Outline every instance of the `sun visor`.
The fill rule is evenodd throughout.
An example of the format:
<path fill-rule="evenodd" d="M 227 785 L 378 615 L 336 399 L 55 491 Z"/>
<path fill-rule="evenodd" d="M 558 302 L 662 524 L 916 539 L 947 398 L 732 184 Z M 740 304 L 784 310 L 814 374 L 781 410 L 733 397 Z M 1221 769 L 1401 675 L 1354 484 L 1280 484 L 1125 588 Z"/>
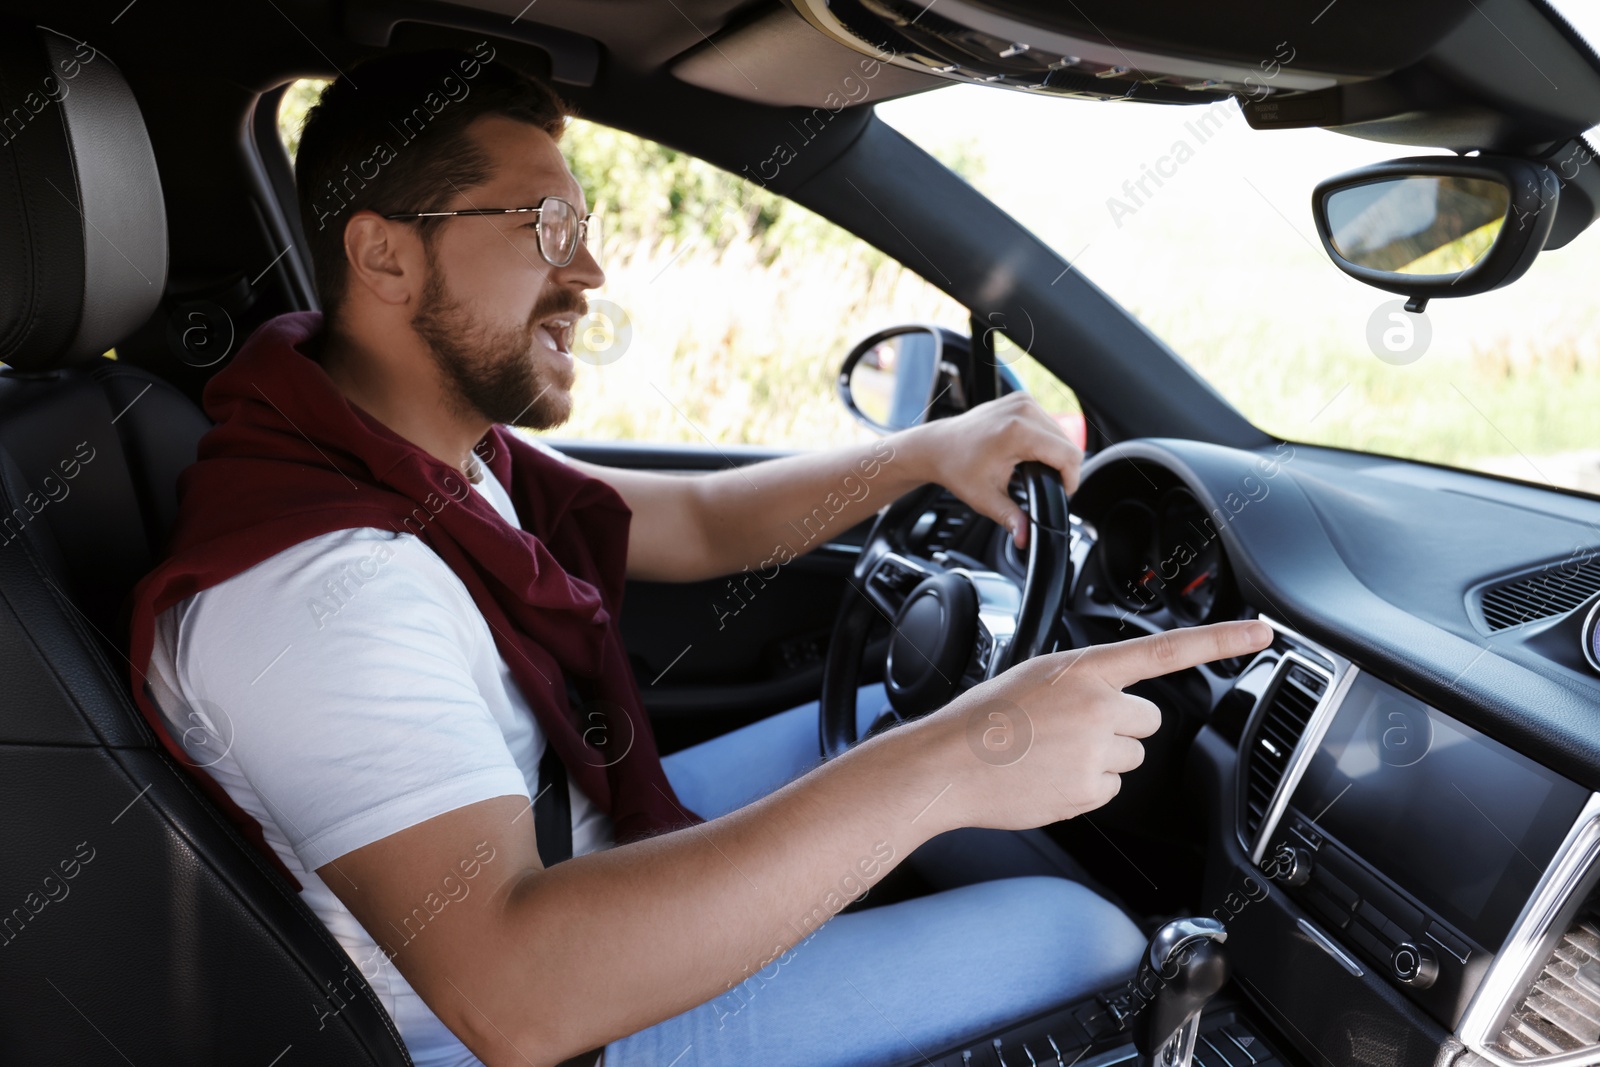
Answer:
<path fill-rule="evenodd" d="M 720 35 L 678 61 L 671 69 L 676 78 L 698 87 L 763 104 L 836 110 L 856 104 L 878 102 L 946 84 L 936 76 L 885 63 L 818 33 L 789 7 L 778 7 L 761 17 Z"/>

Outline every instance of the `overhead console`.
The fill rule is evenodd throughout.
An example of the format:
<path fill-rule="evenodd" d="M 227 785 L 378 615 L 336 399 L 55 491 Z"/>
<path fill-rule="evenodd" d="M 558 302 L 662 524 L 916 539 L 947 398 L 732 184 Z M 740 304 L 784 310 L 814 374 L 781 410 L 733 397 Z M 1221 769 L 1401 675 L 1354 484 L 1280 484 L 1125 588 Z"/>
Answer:
<path fill-rule="evenodd" d="M 1500 0 L 1486 7 L 1474 0 L 1416 0 L 1401 5 L 1377 0 L 1342 0 L 1312 14 L 1265 0 L 1246 0 L 1223 7 L 1162 0 L 1133 5 L 1107 0 L 936 0 L 785 0 L 809 25 L 834 42 L 908 72 L 1047 95 L 1187 104 L 1238 98 L 1251 125 L 1260 129 L 1318 126 L 1390 143 L 1519 154 L 1545 153 L 1600 122 L 1600 57 L 1547 6 L 1534 0 Z"/>
<path fill-rule="evenodd" d="M 1259 661 L 1239 681 L 1262 692 L 1240 738 L 1238 836 L 1247 854 L 1305 913 L 1301 929 L 1353 975 L 1375 972 L 1490 1062 L 1508 1064 L 1551 1055 L 1571 1056 L 1561 1063 L 1600 1063 L 1600 926 L 1585 917 L 1600 868 L 1600 797 L 1274 622 L 1281 634 L 1276 656 Z"/>
<path fill-rule="evenodd" d="M 1105 10 L 1093 17 L 1053 4 L 943 0 L 937 6 L 916 0 L 789 0 L 800 15 L 828 37 L 890 64 L 947 79 L 1070 97 L 1198 104 L 1230 95 L 1326 89 L 1339 83 L 1335 74 L 1283 65 L 1299 53 L 1291 43 L 1261 40 L 1253 47 L 1211 50 L 1186 34 L 1182 44 L 1144 45 L 1148 32 L 1112 30 L 1103 35 L 1097 22 L 1119 24 L 1131 16 L 1146 26 L 1162 21 L 1148 4 L 1136 11 Z M 1214 37 L 1220 28 L 1213 8 L 1201 22 Z M 1175 16 L 1194 22 L 1191 5 L 1156 5 L 1173 7 Z"/>

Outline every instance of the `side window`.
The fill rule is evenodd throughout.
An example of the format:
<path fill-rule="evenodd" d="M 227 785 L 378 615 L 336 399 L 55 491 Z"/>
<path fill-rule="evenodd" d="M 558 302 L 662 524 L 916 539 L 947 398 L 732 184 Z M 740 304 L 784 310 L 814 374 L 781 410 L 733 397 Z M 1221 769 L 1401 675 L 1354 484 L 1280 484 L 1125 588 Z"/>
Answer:
<path fill-rule="evenodd" d="M 1082 450 L 1086 448 L 1088 438 L 1086 417 L 1076 396 L 1065 384 L 1006 333 L 996 332 L 993 336 L 995 362 L 1002 368 L 1002 373 L 1009 373 L 1022 388 L 1031 393 L 1044 409 Z M 1027 336 L 1025 326 L 1016 330 Z"/>
<path fill-rule="evenodd" d="M 278 118 L 279 134 L 292 161 L 296 157 L 302 128 L 307 113 L 314 104 L 322 91 L 330 82 L 326 79 L 298 79 L 289 86 L 280 103 Z"/>
<path fill-rule="evenodd" d="M 607 277 L 603 288 L 589 294 L 590 314 L 580 325 L 573 345 L 578 362 L 572 418 L 550 436 L 602 440 L 813 448 L 874 437 L 850 416 L 834 392 L 838 365 L 852 345 L 878 329 L 899 323 L 926 322 L 968 331 L 967 310 L 902 265 L 819 216 L 728 172 L 649 140 L 581 119 L 570 122 L 561 145 L 597 219 L 598 257 Z M 1067 388 L 1015 346 L 1000 356 L 1053 413 L 1075 418 L 1078 406 Z M 326 82 L 308 79 L 293 84 L 280 109 L 280 130 L 292 159 L 305 114 Z"/>
<path fill-rule="evenodd" d="M 608 275 L 604 290 L 590 296 L 595 313 L 585 334 L 572 421 L 555 434 L 608 439 L 812 447 L 870 438 L 836 398 L 835 381 L 840 361 L 851 347 L 876 329 L 902 322 L 933 322 L 966 331 L 967 310 L 904 267 L 810 211 L 723 170 L 653 142 L 581 120 L 573 122 L 561 142 L 601 224 L 601 262 Z"/>

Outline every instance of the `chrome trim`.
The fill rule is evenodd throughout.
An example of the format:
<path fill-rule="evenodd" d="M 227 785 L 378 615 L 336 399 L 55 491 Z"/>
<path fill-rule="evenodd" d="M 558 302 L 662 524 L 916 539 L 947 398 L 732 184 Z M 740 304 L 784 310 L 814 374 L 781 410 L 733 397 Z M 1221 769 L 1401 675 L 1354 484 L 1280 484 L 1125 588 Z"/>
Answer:
<path fill-rule="evenodd" d="M 1187 1017 L 1180 1026 L 1155 1052 L 1151 1058 L 1155 1067 L 1193 1067 L 1194 1051 L 1198 1036 L 1198 1026 L 1201 1019 L 1201 1010 L 1196 1010 Z"/>
<path fill-rule="evenodd" d="M 976 571 L 963 567 L 954 567 L 947 572 L 965 577 L 977 592 L 979 620 L 997 640 L 1008 640 L 1015 631 L 1022 604 L 1022 592 L 1011 578 L 994 571 Z"/>
<path fill-rule="evenodd" d="M 986 660 L 980 661 L 983 680 L 994 677 L 994 669 L 1002 660 L 1004 650 L 1011 642 L 1019 625 L 1022 606 L 1022 592 L 1013 579 L 994 571 L 976 571 L 961 567 L 954 567 L 948 572 L 964 576 L 978 593 L 978 625 L 981 633 L 988 633 L 990 641 Z"/>
<path fill-rule="evenodd" d="M 1364 969 L 1328 936 L 1305 918 L 1297 918 L 1297 925 L 1302 932 L 1353 976 L 1359 978 L 1364 976 Z"/>
<path fill-rule="evenodd" d="M 1124 1045 L 1117 1046 L 1076 1063 L 1075 1067 L 1110 1067 L 1114 1065 L 1133 1062 L 1139 1058 L 1138 1050 L 1131 1042 Z"/>
<path fill-rule="evenodd" d="M 1581 632 L 1582 650 L 1586 660 L 1595 671 L 1600 671 L 1600 657 L 1597 657 L 1594 645 L 1596 626 L 1600 621 L 1600 599 L 1586 613 Z"/>
<path fill-rule="evenodd" d="M 1576 1067 L 1600 1064 L 1600 1045 L 1557 1055 L 1512 1060 L 1491 1047 L 1512 1008 L 1521 997 L 1600 876 L 1600 792 L 1590 796 L 1493 961 L 1462 1018 L 1456 1037 L 1494 1067 Z"/>
<path fill-rule="evenodd" d="M 1177 954 L 1192 944 L 1208 940 L 1214 941 L 1220 944 L 1226 942 L 1228 935 L 1222 922 L 1215 918 L 1176 918 L 1160 928 L 1150 942 L 1148 957 L 1151 968 L 1160 976 L 1165 975 L 1168 963 Z"/>
<path fill-rule="evenodd" d="M 1333 718 L 1360 669 L 1349 661 L 1263 614 L 1258 617 L 1291 642 L 1325 658 L 1333 670 L 1292 648 L 1281 657 L 1266 690 L 1272 692 L 1292 661 L 1328 678 L 1328 686 L 1308 720 L 1306 728 L 1289 759 L 1254 843 L 1245 839 L 1244 813 L 1240 812 L 1236 827 L 1241 842 L 1248 851 L 1252 866 L 1259 866 L 1267 845 Z M 1241 799 L 1247 795 L 1248 752 L 1241 752 L 1238 783 Z M 1251 735 L 1251 729 L 1265 712 L 1266 703 L 1257 704 L 1245 726 L 1245 735 Z"/>

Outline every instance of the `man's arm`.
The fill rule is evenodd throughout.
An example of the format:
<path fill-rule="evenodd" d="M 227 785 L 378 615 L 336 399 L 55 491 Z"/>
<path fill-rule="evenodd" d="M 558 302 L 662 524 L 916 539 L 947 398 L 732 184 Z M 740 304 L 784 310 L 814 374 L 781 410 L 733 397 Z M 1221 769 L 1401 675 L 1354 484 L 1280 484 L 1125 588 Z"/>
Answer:
<path fill-rule="evenodd" d="M 1158 728 L 1161 715 L 1151 702 L 1120 692 L 1137 680 L 1264 648 L 1272 636 L 1265 624 L 1233 622 L 1036 658 L 967 693 L 940 711 L 872 739 L 746 807 L 705 824 L 541 868 L 525 797 L 499 797 L 454 810 L 362 847 L 317 869 L 438 1017 L 486 1064 L 545 1067 L 705 1003 L 774 961 L 874 882 L 930 836 L 963 825 L 1024 829 L 1070 818 L 1105 804 L 1144 757 L 1140 741 Z M 968 723 L 997 711 L 1027 719 L 1025 756 L 1001 767 L 970 749 Z"/>
<path fill-rule="evenodd" d="M 670 475 L 574 463 L 584 471 L 613 485 L 634 512 L 626 573 L 632 578 L 663 581 L 694 581 L 750 569 L 762 570 L 782 565 L 853 526 L 904 493 L 931 481 L 945 486 L 979 512 L 1008 528 L 1020 547 L 1025 544 L 1028 526 L 1006 488 L 1015 464 L 1036 459 L 1060 471 L 1069 491 L 1075 488 L 1082 455 L 1034 399 L 1015 392 L 956 417 L 908 429 L 872 444 L 804 454 L 701 476 Z"/>

